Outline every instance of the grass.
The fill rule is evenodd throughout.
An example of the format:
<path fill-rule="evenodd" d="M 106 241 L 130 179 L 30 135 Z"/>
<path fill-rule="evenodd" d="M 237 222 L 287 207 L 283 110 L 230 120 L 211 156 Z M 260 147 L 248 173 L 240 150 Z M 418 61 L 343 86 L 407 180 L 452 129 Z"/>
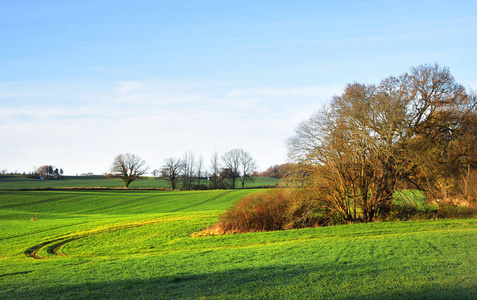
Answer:
<path fill-rule="evenodd" d="M 58 188 L 85 187 L 120 188 L 124 188 L 124 183 L 121 179 L 117 179 L 99 176 L 65 176 L 60 179 L 45 180 L 30 178 L 24 178 L 20 176 L 6 177 L 0 177 L 0 190 L 32 189 L 43 188 Z M 167 180 L 159 179 L 155 179 L 150 177 L 145 179 L 132 182 L 129 187 L 134 189 L 141 188 L 162 188 L 169 189 L 170 185 Z M 277 185 L 278 179 L 274 178 L 258 177 L 254 177 L 254 182 L 248 182 L 245 184 L 245 188 L 259 188 Z M 206 181 L 202 180 L 200 184 L 204 184 Z"/>
<path fill-rule="evenodd" d="M 0 191 L 0 299 L 62 299 L 66 298 L 145 299 L 302 299 L 307 298 L 364 299 L 400 298 L 413 299 L 476 299 L 477 292 L 477 219 L 414 221 L 359 224 L 285 231 L 216 236 L 191 237 L 192 234 L 216 222 L 220 213 L 238 198 L 257 190 L 172 192 L 164 191 L 109 191 Z M 36 212 L 37 220 L 31 221 Z"/>
<path fill-rule="evenodd" d="M 424 209 L 428 205 L 427 202 L 426 197 L 422 191 L 416 190 L 397 190 L 393 195 L 393 201 L 395 204 L 412 205 L 416 206 L 420 209 Z"/>

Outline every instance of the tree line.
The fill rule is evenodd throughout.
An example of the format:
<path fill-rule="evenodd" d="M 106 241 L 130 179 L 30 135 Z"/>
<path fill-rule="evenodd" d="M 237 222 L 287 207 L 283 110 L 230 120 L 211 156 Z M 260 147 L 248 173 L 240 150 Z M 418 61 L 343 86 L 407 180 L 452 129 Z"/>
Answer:
<path fill-rule="evenodd" d="M 175 190 L 179 188 L 183 190 L 210 189 L 224 189 L 228 188 L 235 189 L 239 183 L 243 189 L 245 187 L 245 183 L 253 181 L 253 175 L 256 175 L 257 165 L 255 159 L 251 156 L 249 152 L 242 149 L 233 149 L 220 156 L 217 152 L 212 155 L 209 164 L 209 169 L 205 167 L 203 156 L 196 157 L 192 152 L 185 153 L 182 158 L 171 157 L 164 160 L 163 165 L 158 168 L 153 170 L 152 173 L 155 178 L 169 180 L 171 190 Z M 126 189 L 134 181 L 142 178 L 149 170 L 145 161 L 135 154 L 119 154 L 114 160 L 110 170 L 110 177 L 120 178 L 124 181 Z"/>
<path fill-rule="evenodd" d="M 397 191 L 404 189 L 416 189 L 424 192 L 428 200 L 437 203 L 451 203 L 464 202 L 469 207 L 477 206 L 477 94 L 456 82 L 449 69 L 435 64 L 415 67 L 403 75 L 386 77 L 378 84 L 353 83 L 346 86 L 342 94 L 332 98 L 330 104 L 299 124 L 294 135 L 287 140 L 290 165 L 282 166 L 272 166 L 267 172 L 283 178 L 288 188 L 286 192 L 269 196 L 252 198 L 232 209 L 246 210 L 230 214 L 231 227 L 222 223 L 223 227 L 238 229 L 236 216 L 251 216 L 251 222 L 243 222 L 250 228 L 264 220 L 261 228 L 291 228 L 315 224 L 318 215 L 320 224 L 364 222 L 371 222 L 379 219 L 386 220 L 396 208 L 393 202 L 393 197 Z M 173 158 L 166 159 L 162 167 L 154 171 L 157 176 L 169 180 L 172 189 L 176 189 L 180 181 L 182 190 L 200 187 L 202 180 L 206 179 L 211 188 L 223 188 L 226 184 L 233 189 L 239 181 L 243 186 L 256 169 L 255 162 L 247 152 L 240 149 L 234 149 L 219 157 L 216 153 L 211 160 L 211 167 L 204 171 L 202 158 L 196 159 L 190 152 L 181 159 Z M 146 172 L 127 172 L 135 168 L 111 168 L 124 179 L 127 188 L 129 179 Z M 277 220 L 282 224 L 265 224 Z"/>
<path fill-rule="evenodd" d="M 477 95 L 475 91 L 467 90 L 455 80 L 448 68 L 441 68 L 438 64 L 418 66 L 399 76 L 391 76 L 382 80 L 379 84 L 348 83 L 341 95 L 334 96 L 329 104 L 298 125 L 294 134 L 287 142 L 290 164 L 284 181 L 288 188 L 274 190 L 264 194 L 255 194 L 247 196 L 220 216 L 218 224 L 209 231 L 222 233 L 276 230 L 382 220 L 409 220 L 413 213 L 418 218 L 476 217 L 477 213 Z M 421 191 L 428 201 L 418 213 L 417 206 L 409 199 L 403 204 L 392 199 L 404 189 Z M 270 168 L 270 173 L 280 174 L 280 168 Z"/>
<path fill-rule="evenodd" d="M 17 171 L 10 172 L 6 169 L 1 170 L 0 173 L 0 177 L 16 176 L 20 175 L 24 177 L 24 178 L 28 178 L 49 179 L 58 179 L 62 177 L 64 173 L 63 169 L 59 169 L 53 165 L 42 165 L 39 167 L 35 167 L 34 166 L 33 171 L 26 173 L 27 172 L 20 173 Z"/>
<path fill-rule="evenodd" d="M 409 188 L 424 191 L 428 199 L 440 202 L 458 198 L 472 202 L 476 201 L 476 188 L 471 186 L 477 169 L 477 99 L 475 91 L 468 91 L 455 81 L 448 68 L 442 68 L 437 64 L 419 66 L 400 76 L 390 76 L 377 85 L 356 83 L 347 85 L 342 95 L 333 97 L 329 106 L 317 112 L 299 125 L 294 136 L 288 140 L 289 158 L 298 166 L 290 179 L 295 185 L 307 188 L 318 201 L 320 206 L 344 222 L 373 221 L 379 216 L 385 218 L 391 212 L 393 195 L 398 189 Z"/>
<path fill-rule="evenodd" d="M 52 165 L 43 165 L 35 169 L 35 171 L 33 175 L 41 179 L 57 179 L 61 177 L 64 173 L 63 169 L 59 169 L 56 167 Z"/>

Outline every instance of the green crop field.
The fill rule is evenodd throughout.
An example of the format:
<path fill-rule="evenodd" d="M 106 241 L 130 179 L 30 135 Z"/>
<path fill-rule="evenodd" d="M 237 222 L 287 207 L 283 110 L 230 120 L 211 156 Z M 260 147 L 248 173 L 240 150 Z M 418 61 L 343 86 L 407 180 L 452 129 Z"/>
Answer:
<path fill-rule="evenodd" d="M 477 219 L 390 222 L 346 225 L 286 231 L 198 237 L 193 234 L 216 222 L 220 213 L 238 199 L 257 190 L 227 190 L 182 192 L 125 190 L 96 190 L 92 191 L 0 191 L 0 299 L 224 299 L 395 299 L 477 299 Z"/>
<path fill-rule="evenodd" d="M 47 188 L 63 188 L 80 187 L 123 188 L 125 183 L 120 179 L 97 176 L 65 176 L 60 179 L 45 180 L 29 178 L 23 178 L 20 176 L 10 177 L 0 177 L 0 190 L 24 189 Z M 167 180 L 150 178 L 134 181 L 129 187 L 134 189 L 137 188 L 164 188 L 169 189 L 170 185 Z M 278 182 L 278 178 L 254 177 L 254 181 L 245 183 L 245 188 L 256 188 L 272 186 L 276 185 Z M 207 180 L 202 180 L 200 184 L 206 184 Z M 241 183 L 236 183 L 237 187 L 241 187 Z"/>

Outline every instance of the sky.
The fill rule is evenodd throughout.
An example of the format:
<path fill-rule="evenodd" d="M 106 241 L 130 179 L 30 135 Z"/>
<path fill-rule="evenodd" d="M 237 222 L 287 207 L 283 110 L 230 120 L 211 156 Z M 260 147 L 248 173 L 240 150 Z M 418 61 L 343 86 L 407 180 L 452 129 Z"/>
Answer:
<path fill-rule="evenodd" d="M 345 85 L 356 82 L 372 84 L 392 75 L 397 76 L 418 65 L 436 63 L 449 68 L 457 82 L 470 89 L 477 89 L 477 1 L 303 1 L 260 0 L 176 1 L 147 0 L 125 1 L 94 0 L 90 1 L 4 0 L 0 12 L 0 170 L 30 172 L 44 164 L 53 165 L 70 175 L 92 172 L 98 174 L 108 172 L 115 157 L 121 153 L 134 153 L 146 161 L 151 171 L 160 167 L 167 157 L 181 158 L 187 152 L 202 157 L 206 165 L 216 151 L 220 156 L 231 149 L 242 148 L 253 156 L 261 170 L 287 161 L 286 139 L 292 136 L 297 125 L 329 102 L 333 96 L 341 94 Z"/>

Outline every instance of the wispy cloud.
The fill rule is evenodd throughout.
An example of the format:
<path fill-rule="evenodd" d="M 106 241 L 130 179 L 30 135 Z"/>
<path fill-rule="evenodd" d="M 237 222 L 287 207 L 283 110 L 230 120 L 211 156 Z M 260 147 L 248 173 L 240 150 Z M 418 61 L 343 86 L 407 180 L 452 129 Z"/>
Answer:
<path fill-rule="evenodd" d="M 332 96 L 339 93 L 343 87 L 341 86 L 333 86 L 329 87 L 308 87 L 286 88 L 262 87 L 258 88 L 240 89 L 233 90 L 226 95 L 232 97 L 296 97 L 315 97 L 318 99 L 330 98 Z"/>
<path fill-rule="evenodd" d="M 222 153 L 233 148 L 244 148 L 254 155 L 262 168 L 285 161 L 285 148 L 284 141 L 293 131 L 298 122 L 319 107 L 320 99 L 328 99 L 341 88 L 336 87 L 311 87 L 281 88 L 271 87 L 240 89 L 229 83 L 224 83 L 217 89 L 217 82 L 212 86 L 199 82 L 178 82 L 151 80 L 81 84 L 25 83 L 8 84 L 15 87 L 4 98 L 18 101 L 0 102 L 0 139 L 10 146 L 0 162 L 8 169 L 30 170 L 33 165 L 50 162 L 63 166 L 65 170 L 78 170 L 75 172 L 106 172 L 112 157 L 121 152 L 134 152 L 142 156 L 154 167 L 159 167 L 164 158 L 173 156 L 180 157 L 186 151 L 192 151 L 207 157 L 215 151 Z M 38 94 L 34 94 L 35 87 L 41 87 Z M 42 101 L 50 97 L 59 101 Z M 52 152 L 51 144 L 55 145 Z"/>

